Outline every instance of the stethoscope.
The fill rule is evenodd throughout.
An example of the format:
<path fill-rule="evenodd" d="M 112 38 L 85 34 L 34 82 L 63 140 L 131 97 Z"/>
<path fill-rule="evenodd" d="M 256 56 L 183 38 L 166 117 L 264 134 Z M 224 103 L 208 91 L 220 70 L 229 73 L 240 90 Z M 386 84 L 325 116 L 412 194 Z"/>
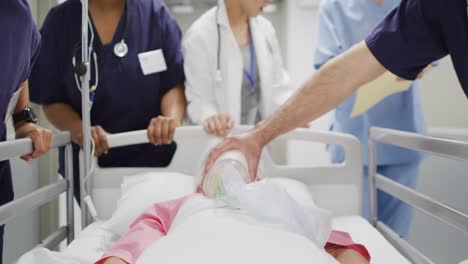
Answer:
<path fill-rule="evenodd" d="M 96 53 L 94 49 L 94 42 L 95 34 L 93 26 L 90 18 L 88 24 L 91 36 L 89 44 L 89 57 L 94 59 L 95 84 L 90 87 L 90 97 L 92 103 L 94 100 L 94 96 L 98 86 L 99 81 L 98 58 Z M 128 46 L 125 41 L 127 34 L 129 21 L 128 16 L 128 4 L 126 0 L 125 9 L 125 25 L 124 30 L 121 41 L 115 44 L 113 51 L 115 56 L 120 58 L 124 58 L 128 53 Z M 81 46 L 81 40 L 74 46 L 73 51 L 72 63 L 74 70 L 74 76 L 77 87 L 81 92 L 81 85 L 79 79 L 82 76 L 86 73 L 86 66 L 82 62 L 78 63 L 76 61 L 76 56 Z"/>
<path fill-rule="evenodd" d="M 218 1 L 216 12 L 217 37 L 217 67 L 215 79 L 218 84 L 223 81 L 221 70 L 221 53 L 222 49 L 221 40 L 221 26 L 219 21 L 219 17 L 220 7 Z M 250 71 L 247 71 L 244 67 L 243 72 L 249 81 L 251 87 L 250 91 L 250 95 L 253 95 L 255 92 L 255 75 L 256 71 L 255 64 L 256 66 L 255 50 L 252 37 L 249 44 L 250 54 Z M 270 43 L 267 38 L 267 42 L 270 52 L 273 53 L 272 48 Z"/>
<path fill-rule="evenodd" d="M 468 0 L 466 0 L 466 14 L 468 18 Z"/>

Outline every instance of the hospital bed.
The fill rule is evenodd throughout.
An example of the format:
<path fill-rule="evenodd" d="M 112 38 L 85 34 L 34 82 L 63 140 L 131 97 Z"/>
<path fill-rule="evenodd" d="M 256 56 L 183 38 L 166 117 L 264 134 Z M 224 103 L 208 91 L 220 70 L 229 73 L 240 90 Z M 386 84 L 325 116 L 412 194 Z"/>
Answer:
<path fill-rule="evenodd" d="M 264 154 L 264 168 L 266 177 L 295 179 L 307 185 L 317 205 L 330 210 L 334 216 L 333 227 L 350 233 L 356 242 L 366 245 L 372 256 L 372 263 L 434 263 L 379 221 L 376 211 L 376 190 L 380 189 L 439 219 L 463 232 L 468 234 L 468 216 L 450 207 L 383 177 L 375 174 L 375 145 L 379 143 L 390 144 L 418 151 L 423 151 L 453 159 L 468 161 L 468 143 L 459 142 L 380 128 L 371 128 L 369 149 L 370 153 L 371 219 L 370 223 L 360 217 L 362 198 L 362 147 L 354 137 L 348 135 L 302 129 L 297 130 L 279 138 L 277 142 L 300 141 L 342 145 L 347 156 L 343 163 L 312 167 L 294 167 L 276 164 L 269 153 L 272 149 L 267 149 Z M 68 132 L 54 135 L 53 147 L 66 146 L 66 173 L 65 178 L 0 207 L 0 224 L 6 224 L 24 213 L 50 201 L 62 193 L 67 193 L 67 218 L 66 225 L 61 227 L 37 246 L 55 249 L 65 238 L 70 245 L 63 253 L 73 256 L 87 256 L 91 262 L 100 256 L 105 248 L 117 238 L 103 228 L 103 222 L 91 223 L 86 207 L 82 208 L 84 230 L 74 239 L 73 227 L 74 223 L 71 173 L 72 169 L 70 138 Z M 177 151 L 170 165 L 166 168 L 99 168 L 94 160 L 95 169 L 89 181 L 84 181 L 85 176 L 81 174 L 81 185 L 91 194 L 101 221 L 107 219 L 112 215 L 120 195 L 120 185 L 123 178 L 147 172 L 177 172 L 193 175 L 200 170 L 199 158 L 213 138 L 206 135 L 200 127 L 185 127 L 177 130 L 175 138 L 177 145 Z M 0 143 L 0 160 L 6 160 L 32 152 L 31 140 L 27 139 Z M 109 146 L 113 148 L 144 143 L 148 142 L 145 130 L 108 136 Z M 240 133 L 250 129 L 247 127 L 235 129 L 234 133 Z"/>

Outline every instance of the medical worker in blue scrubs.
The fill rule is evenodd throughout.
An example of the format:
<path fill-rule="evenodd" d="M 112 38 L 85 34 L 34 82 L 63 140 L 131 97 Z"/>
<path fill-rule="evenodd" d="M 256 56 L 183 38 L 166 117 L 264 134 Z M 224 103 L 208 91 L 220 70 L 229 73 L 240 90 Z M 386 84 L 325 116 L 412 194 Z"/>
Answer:
<path fill-rule="evenodd" d="M 36 125 L 37 119 L 33 111 L 29 106 L 28 78 L 33 64 L 40 47 L 40 35 L 36 27 L 30 11 L 29 5 L 27 0 L 2 0 L 0 3 L 0 32 L 2 36 L 0 44 L 0 141 L 5 141 L 7 136 L 6 123 L 12 121 L 14 125 L 16 136 L 18 138 L 30 137 L 34 143 L 34 151 L 31 155 L 23 156 L 23 159 L 29 162 L 48 151 L 51 145 L 52 134 L 50 130 L 44 129 Z M 8 161 L 2 161 L 0 164 L 0 206 L 13 200 L 14 195 L 10 165 Z M 3 246 L 4 226 L 0 226 L 0 264 L 3 263 Z"/>
<path fill-rule="evenodd" d="M 333 58 L 348 50 L 358 43 L 364 40 L 385 17 L 400 4 L 401 0 L 323 0 L 320 7 L 317 42 L 314 65 L 317 69 Z M 370 127 L 375 126 L 388 128 L 417 133 L 426 133 L 426 128 L 420 98 L 419 84 L 415 80 L 408 91 L 389 96 L 363 114 L 356 117 L 351 117 L 352 112 L 355 101 L 355 94 L 348 98 L 335 109 L 331 130 L 336 132 L 349 133 L 360 139 L 363 149 L 368 150 L 367 146 Z M 386 176 L 411 188 L 416 188 L 419 171 L 419 167 L 422 156 L 417 152 L 387 145 L 379 144 L 377 148 L 377 155 L 378 173 Z M 400 236 L 407 237 L 411 220 L 411 207 L 403 202 L 383 192 L 379 192 L 378 202 L 379 218 L 396 231 Z M 368 153 L 364 151 L 364 172 L 366 173 L 364 181 L 364 216 L 369 218 L 369 200 L 367 175 Z M 333 162 L 340 163 L 344 161 L 344 152 L 342 148 L 333 144 L 329 148 Z M 426 69 L 432 68 L 431 64 Z"/>
<path fill-rule="evenodd" d="M 237 149 L 244 153 L 248 161 L 250 177 L 255 177 L 261 152 L 264 146 L 279 136 L 323 115 L 336 107 L 348 98 L 361 86 L 375 79 L 387 71 L 391 72 L 404 79 L 415 80 L 428 65 L 450 54 L 454 67 L 464 92 L 468 96 L 468 2 L 464 0 L 452 0 L 448 1 L 432 0 L 402 0 L 399 6 L 388 15 L 365 40 L 357 44 L 347 51 L 324 64 L 280 109 L 254 129 L 246 134 L 229 137 L 213 150 L 206 165 L 206 170 L 210 169 L 218 157 L 227 151 Z M 401 112 L 398 116 L 403 120 L 408 113 Z M 453 89 L 450 87 L 440 87 L 440 89 Z M 386 5 L 385 1 L 381 4 Z"/>
<path fill-rule="evenodd" d="M 103 167 L 160 167 L 169 165 L 177 145 L 172 141 L 175 129 L 184 120 L 185 106 L 183 60 L 181 48 L 182 35 L 174 18 L 162 0 L 89 0 L 91 55 L 91 82 L 93 102 L 91 112 L 92 135 L 95 145 L 95 155 L 99 157 L 99 165 Z M 81 98 L 80 81 L 76 79 L 75 67 L 81 60 L 81 0 L 69 0 L 51 9 L 41 29 L 43 41 L 41 51 L 31 76 L 31 97 L 33 101 L 42 104 L 47 118 L 57 129 L 70 131 L 74 142 L 74 163 L 77 170 L 79 147 L 82 143 Z M 108 150 L 106 134 L 148 129 L 148 136 L 152 144 L 140 145 Z M 79 194 L 78 173 L 75 169 L 75 195 Z M 59 157 L 63 166 L 63 150 Z"/>

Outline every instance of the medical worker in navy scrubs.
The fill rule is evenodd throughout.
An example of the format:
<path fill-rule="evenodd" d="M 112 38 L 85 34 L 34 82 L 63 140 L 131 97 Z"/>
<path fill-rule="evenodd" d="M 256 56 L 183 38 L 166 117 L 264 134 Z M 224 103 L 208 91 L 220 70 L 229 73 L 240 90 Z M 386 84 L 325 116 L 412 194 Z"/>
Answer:
<path fill-rule="evenodd" d="M 181 49 L 181 33 L 173 16 L 162 0 L 89 0 L 91 56 L 91 82 L 93 102 L 91 112 L 92 135 L 95 145 L 95 155 L 99 157 L 99 165 L 103 167 L 161 167 L 169 164 L 177 146 L 172 141 L 175 129 L 184 120 L 185 106 L 183 60 Z M 57 129 L 70 131 L 73 141 L 77 143 L 74 149 L 74 164 L 78 164 L 78 153 L 82 140 L 81 101 L 80 83 L 75 74 L 75 67 L 81 60 L 81 0 L 69 0 L 51 9 L 42 27 L 42 48 L 31 76 L 31 97 L 33 101 L 42 104 L 47 118 Z M 148 136 L 152 144 L 139 145 L 109 150 L 106 140 L 107 134 L 138 130 L 148 129 Z M 75 195 L 79 194 L 78 171 L 75 169 Z M 63 166 L 63 151 L 59 157 Z"/>
<path fill-rule="evenodd" d="M 31 155 L 27 155 L 22 157 L 25 161 L 29 162 L 48 151 L 51 145 L 52 134 L 50 130 L 44 129 L 36 125 L 37 119 L 33 111 L 29 107 L 29 103 L 28 78 L 33 64 L 40 47 L 40 35 L 33 20 L 27 0 L 2 0 L 0 3 L 0 32 L 2 36 L 0 43 L 0 141 L 5 141 L 7 136 L 6 123 L 13 121 L 16 135 L 17 138 L 30 137 L 34 143 L 34 151 Z M 0 164 L 0 206 L 13 200 L 14 197 L 10 165 L 8 161 L 2 161 Z M 0 264 L 2 263 L 4 226 L 0 226 Z"/>
<path fill-rule="evenodd" d="M 357 44 L 349 50 L 325 63 L 279 110 L 253 130 L 243 135 L 228 138 L 214 149 L 206 165 L 207 170 L 211 167 L 219 156 L 225 152 L 234 149 L 239 150 L 245 154 L 249 164 L 249 170 L 251 177 L 255 177 L 261 152 L 264 146 L 277 137 L 317 118 L 335 108 L 363 85 L 375 79 L 387 71 L 391 72 L 404 79 L 415 80 L 422 71 L 430 64 L 448 55 L 451 56 L 456 73 L 466 95 L 468 94 L 468 2 L 464 0 L 452 0 L 448 1 L 434 0 L 402 0 L 399 6 L 388 15 L 365 40 Z M 440 89 L 452 89 L 449 87 L 440 87 Z"/>

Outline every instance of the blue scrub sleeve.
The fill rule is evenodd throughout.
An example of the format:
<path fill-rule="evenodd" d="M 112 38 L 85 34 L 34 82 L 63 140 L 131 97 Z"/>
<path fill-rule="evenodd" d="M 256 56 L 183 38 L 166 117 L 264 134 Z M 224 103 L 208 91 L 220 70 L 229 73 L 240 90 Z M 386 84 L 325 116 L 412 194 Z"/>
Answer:
<path fill-rule="evenodd" d="M 167 66 L 167 70 L 161 74 L 161 95 L 164 95 L 168 91 L 173 88 L 179 83 L 185 81 L 184 68 L 183 70 L 184 63 L 182 51 L 182 34 L 175 19 L 168 9 L 165 5 L 161 5 L 160 20 L 161 25 L 160 27 L 163 31 L 163 50 Z"/>
<path fill-rule="evenodd" d="M 332 16 L 332 6 L 326 4 L 322 4 L 320 8 L 319 14 L 317 34 L 317 44 L 314 59 L 314 66 L 317 70 L 324 64 L 331 59 L 336 56 L 342 53 L 342 44 L 341 44 L 336 31 L 336 26 Z"/>
<path fill-rule="evenodd" d="M 37 56 L 37 58 L 30 77 L 30 97 L 33 102 L 40 104 L 63 103 L 67 103 L 65 91 L 65 87 L 63 87 L 60 76 L 63 74 L 59 69 L 58 52 L 60 52 L 57 45 L 59 36 L 55 27 L 61 23 L 58 19 L 58 15 L 54 9 L 52 9 L 47 16 L 41 29 L 42 39 L 41 48 Z"/>
<path fill-rule="evenodd" d="M 447 55 L 442 31 L 441 18 L 438 12 L 443 1 L 431 0 L 403 0 L 398 8 L 391 12 L 388 17 L 384 20 L 366 40 L 367 46 L 379 62 L 388 70 L 402 78 L 410 80 L 414 80 L 417 76 L 425 67 L 433 62 L 438 60 Z"/>

